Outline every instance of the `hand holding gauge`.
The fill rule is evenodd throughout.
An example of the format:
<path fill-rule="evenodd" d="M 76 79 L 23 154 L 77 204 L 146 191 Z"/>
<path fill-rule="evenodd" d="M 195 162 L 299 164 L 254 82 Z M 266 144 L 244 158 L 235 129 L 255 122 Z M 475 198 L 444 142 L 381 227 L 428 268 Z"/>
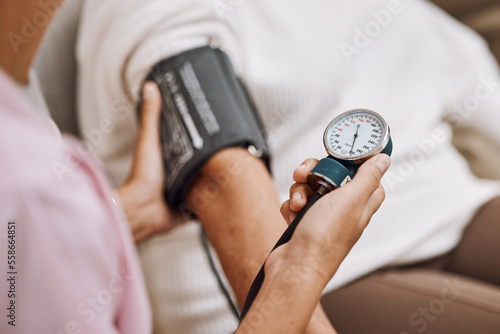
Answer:
<path fill-rule="evenodd" d="M 289 226 L 272 250 L 289 241 L 298 224 L 310 207 L 324 195 L 350 182 L 363 162 L 380 153 L 384 153 L 390 156 L 392 152 L 392 141 L 390 135 L 390 130 L 385 120 L 378 113 L 365 109 L 354 109 L 341 114 L 334 118 L 327 127 L 324 133 L 323 140 L 328 157 L 321 159 L 309 175 L 307 179 L 308 183 L 315 192 L 302 210 Z M 242 320 L 250 308 L 258 293 L 263 283 L 265 275 L 263 265 L 256 277 L 248 293 L 240 318 Z"/>

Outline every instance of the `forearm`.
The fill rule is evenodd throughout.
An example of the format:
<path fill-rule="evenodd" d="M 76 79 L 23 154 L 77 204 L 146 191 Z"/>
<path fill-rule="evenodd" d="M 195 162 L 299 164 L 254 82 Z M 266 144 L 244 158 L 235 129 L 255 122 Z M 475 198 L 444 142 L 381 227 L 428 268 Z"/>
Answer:
<path fill-rule="evenodd" d="M 188 195 L 187 202 L 190 208 L 194 210 L 202 223 L 211 242 L 217 252 L 226 275 L 234 291 L 239 304 L 243 305 L 246 295 L 253 280 L 275 243 L 286 228 L 286 224 L 282 218 L 279 211 L 280 204 L 269 174 L 264 164 L 259 160 L 251 156 L 245 149 L 237 148 L 231 148 L 218 153 L 204 166 L 200 176 L 191 189 Z"/>
<path fill-rule="evenodd" d="M 322 333 L 324 329 L 319 325 L 312 325 L 310 321 L 324 314 L 317 302 L 328 279 L 310 267 L 307 261 L 301 261 L 298 257 L 281 260 L 286 251 L 282 251 L 280 255 L 273 254 L 274 259 L 270 258 L 266 264 L 266 276 L 262 287 L 255 301 L 236 333 Z M 331 332 L 336 333 L 330 325 Z M 276 257 L 280 260 L 275 261 Z"/>
<path fill-rule="evenodd" d="M 196 212 L 217 252 L 226 275 L 235 293 L 238 303 L 242 306 L 254 278 L 275 244 L 287 226 L 279 211 L 280 206 L 277 194 L 268 171 L 263 162 L 250 155 L 244 148 L 234 148 L 224 150 L 212 158 L 204 167 L 200 176 L 188 194 L 188 205 Z M 305 333 L 334 333 L 333 328 L 319 304 Z"/>

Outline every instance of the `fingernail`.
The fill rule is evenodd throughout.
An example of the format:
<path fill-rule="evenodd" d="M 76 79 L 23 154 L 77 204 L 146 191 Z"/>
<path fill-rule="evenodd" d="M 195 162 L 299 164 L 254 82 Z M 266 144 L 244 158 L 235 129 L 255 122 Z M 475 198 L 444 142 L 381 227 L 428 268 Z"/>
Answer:
<path fill-rule="evenodd" d="M 153 93 L 155 88 L 155 83 L 151 82 L 146 82 L 144 86 L 143 95 L 144 98 L 146 99 L 150 99 L 153 97 Z"/>
<path fill-rule="evenodd" d="M 289 217 L 289 221 L 291 224 L 296 217 L 296 214 L 294 213 L 290 213 Z"/>
<path fill-rule="evenodd" d="M 302 200 L 302 196 L 299 192 L 295 192 L 297 193 L 294 193 L 292 198 L 292 202 L 298 203 Z"/>
<path fill-rule="evenodd" d="M 389 156 L 385 154 L 381 154 L 377 159 L 376 164 L 382 173 L 385 173 L 389 167 L 390 165 L 390 160 Z"/>
<path fill-rule="evenodd" d="M 305 169 L 306 167 L 306 165 L 304 164 L 301 165 L 297 168 L 301 169 Z"/>

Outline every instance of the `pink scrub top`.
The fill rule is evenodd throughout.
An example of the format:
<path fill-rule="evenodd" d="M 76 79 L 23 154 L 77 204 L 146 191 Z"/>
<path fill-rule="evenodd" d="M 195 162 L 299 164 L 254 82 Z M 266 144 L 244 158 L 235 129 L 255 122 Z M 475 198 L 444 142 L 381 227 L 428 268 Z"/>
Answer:
<path fill-rule="evenodd" d="M 0 70 L 0 333 L 45 334 L 65 334 L 88 333 L 97 334 L 120 333 L 140 334 L 151 332 L 151 312 L 135 248 L 123 214 L 112 199 L 112 190 L 106 177 L 80 141 L 60 135 L 29 102 L 13 81 Z"/>

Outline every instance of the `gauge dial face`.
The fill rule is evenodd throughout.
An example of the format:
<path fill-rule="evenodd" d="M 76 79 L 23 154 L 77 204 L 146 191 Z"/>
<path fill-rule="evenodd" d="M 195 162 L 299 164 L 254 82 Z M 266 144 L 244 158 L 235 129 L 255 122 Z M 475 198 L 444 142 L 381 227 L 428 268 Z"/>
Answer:
<path fill-rule="evenodd" d="M 385 138 L 388 138 L 388 129 L 386 124 L 382 117 L 376 113 L 368 110 L 352 110 L 338 116 L 330 123 L 325 132 L 324 137 L 324 141 L 325 147 L 328 153 L 337 158 L 345 160 L 358 160 L 381 152 L 383 148 L 387 143 Z"/>

